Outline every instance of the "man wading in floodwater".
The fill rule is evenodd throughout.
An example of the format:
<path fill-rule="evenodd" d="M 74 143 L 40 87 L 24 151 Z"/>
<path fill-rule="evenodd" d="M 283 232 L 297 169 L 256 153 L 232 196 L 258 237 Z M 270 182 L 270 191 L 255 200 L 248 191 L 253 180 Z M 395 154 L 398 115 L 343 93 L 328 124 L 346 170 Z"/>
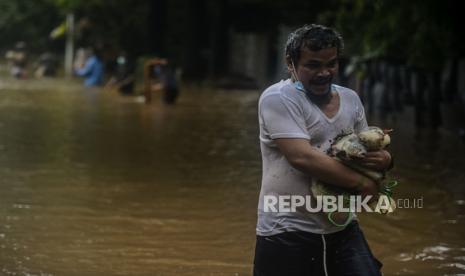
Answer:
<path fill-rule="evenodd" d="M 338 227 L 329 222 L 325 213 L 311 213 L 302 208 L 284 212 L 265 212 L 264 207 L 264 196 L 292 195 L 309 196 L 312 176 L 324 182 L 359 192 L 362 196 L 377 195 L 377 189 L 374 181 L 348 168 L 325 154 L 333 139 L 342 132 L 353 131 L 357 133 L 367 128 L 367 124 L 363 107 L 357 94 L 349 89 L 331 83 L 338 70 L 338 59 L 343 46 L 343 39 L 335 30 L 319 25 L 307 25 L 291 33 L 286 44 L 286 61 L 291 78 L 273 85 L 264 91 L 259 100 L 260 139 L 263 165 L 263 173 L 258 212 L 257 235 L 254 268 L 254 276 L 355 275 L 380 275 L 381 263 L 374 258 L 356 220 L 352 220 L 346 227 Z M 391 155 L 386 151 L 368 152 L 361 162 L 363 166 L 382 171 L 387 169 L 391 164 Z"/>

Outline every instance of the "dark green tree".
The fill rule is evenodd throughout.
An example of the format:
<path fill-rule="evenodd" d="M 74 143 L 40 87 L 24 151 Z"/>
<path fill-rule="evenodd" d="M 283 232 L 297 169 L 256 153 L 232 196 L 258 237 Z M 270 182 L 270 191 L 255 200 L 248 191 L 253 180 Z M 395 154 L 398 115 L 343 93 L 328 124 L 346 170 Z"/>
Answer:
<path fill-rule="evenodd" d="M 5 50 L 12 47 L 18 41 L 25 41 L 29 50 L 36 51 L 41 51 L 52 46 L 49 37 L 50 31 L 62 21 L 60 14 L 54 3 L 49 0 L 39 0 L 35 1 L 21 0 L 0 0 L 0 28 L 1 40 L 0 49 Z"/>

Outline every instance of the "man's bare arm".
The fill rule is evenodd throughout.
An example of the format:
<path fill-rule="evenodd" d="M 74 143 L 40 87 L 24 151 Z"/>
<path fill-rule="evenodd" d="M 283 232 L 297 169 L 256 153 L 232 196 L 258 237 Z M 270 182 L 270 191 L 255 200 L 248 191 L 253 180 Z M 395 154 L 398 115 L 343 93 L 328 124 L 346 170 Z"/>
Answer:
<path fill-rule="evenodd" d="M 341 187 L 359 191 L 363 195 L 377 195 L 377 190 L 376 183 L 372 180 L 358 173 L 325 154 L 318 151 L 311 146 L 308 140 L 302 139 L 285 138 L 283 139 L 274 139 L 277 145 L 288 161 L 293 167 L 305 173 L 310 174 L 316 178 L 326 183 Z"/>

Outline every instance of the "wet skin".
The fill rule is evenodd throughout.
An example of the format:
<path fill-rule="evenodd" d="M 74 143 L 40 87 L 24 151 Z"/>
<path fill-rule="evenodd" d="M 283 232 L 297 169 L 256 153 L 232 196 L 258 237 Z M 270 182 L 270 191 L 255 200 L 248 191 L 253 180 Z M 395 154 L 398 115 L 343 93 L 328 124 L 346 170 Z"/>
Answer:
<path fill-rule="evenodd" d="M 306 48 L 302 48 L 300 58 L 295 66 L 295 71 L 294 78 L 297 77 L 302 83 L 306 90 L 317 96 L 326 94 L 330 88 L 332 81 L 338 70 L 338 55 L 337 48 L 333 47 L 317 51 L 313 51 Z M 293 72 L 292 64 L 289 64 L 289 69 Z M 288 63 L 290 63 L 290 59 L 288 59 Z"/>

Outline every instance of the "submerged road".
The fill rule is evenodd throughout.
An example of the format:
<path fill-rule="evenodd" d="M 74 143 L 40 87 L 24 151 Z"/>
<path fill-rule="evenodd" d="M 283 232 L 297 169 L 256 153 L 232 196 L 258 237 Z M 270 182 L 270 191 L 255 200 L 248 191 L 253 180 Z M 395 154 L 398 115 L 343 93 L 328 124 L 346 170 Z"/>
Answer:
<path fill-rule="evenodd" d="M 183 90 L 176 106 L 164 106 L 158 100 L 147 106 L 134 97 L 123 97 L 99 90 L 87 90 L 74 82 L 48 80 L 23 82 L 1 80 L 0 87 L 0 275 L 251 275 L 255 235 L 256 210 L 261 174 L 256 109 L 259 91 L 215 91 L 193 87 Z M 397 197 L 411 199 L 423 198 L 423 208 L 398 209 L 392 215 L 363 214 L 359 217 L 373 251 L 384 264 L 384 275 L 457 275 L 465 272 L 465 182 L 464 145 L 452 134 L 444 130 L 434 133 L 412 130 L 411 110 L 407 110 L 401 116 L 382 123 L 382 127 L 393 128 L 391 149 L 396 158 L 394 174 L 402 182 L 396 191 Z"/>

